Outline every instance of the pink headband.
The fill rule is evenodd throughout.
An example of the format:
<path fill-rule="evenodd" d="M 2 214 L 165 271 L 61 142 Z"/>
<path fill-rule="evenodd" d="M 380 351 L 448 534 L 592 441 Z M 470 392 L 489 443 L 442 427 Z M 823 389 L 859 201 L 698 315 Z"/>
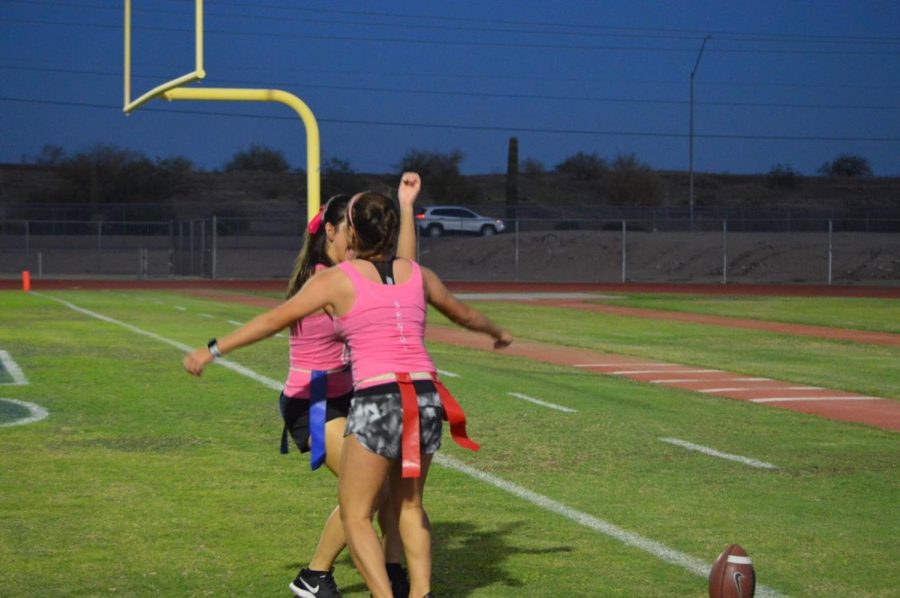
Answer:
<path fill-rule="evenodd" d="M 308 233 L 313 235 L 317 233 L 321 227 L 323 212 L 324 214 L 325 206 L 319 208 L 319 212 L 312 218 L 308 224 L 307 229 Z"/>
<path fill-rule="evenodd" d="M 353 208 L 357 200 L 361 194 L 356 194 L 351 200 L 348 205 L 347 210 L 347 215 L 348 221 L 350 226 L 355 228 L 353 221 L 352 212 L 353 214 Z"/>

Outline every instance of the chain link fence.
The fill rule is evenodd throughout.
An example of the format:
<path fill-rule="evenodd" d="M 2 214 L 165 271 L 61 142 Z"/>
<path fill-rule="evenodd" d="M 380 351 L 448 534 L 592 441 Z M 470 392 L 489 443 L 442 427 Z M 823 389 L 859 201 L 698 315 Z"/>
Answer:
<path fill-rule="evenodd" d="M 491 237 L 449 236 L 418 238 L 419 260 L 447 280 L 565 282 L 661 282 L 855 284 L 900 284 L 900 217 L 803 217 L 795 211 L 772 218 L 770 212 L 745 210 L 695 214 L 692 220 L 684 210 L 636 211 L 632 217 L 520 217 L 506 221 L 506 232 Z M 95 277 L 247 279 L 287 278 L 301 245 L 304 224 L 296 213 L 158 221 L 50 219 L 5 219 L 0 222 L 0 276 L 17 277 L 26 269 L 35 277 Z"/>

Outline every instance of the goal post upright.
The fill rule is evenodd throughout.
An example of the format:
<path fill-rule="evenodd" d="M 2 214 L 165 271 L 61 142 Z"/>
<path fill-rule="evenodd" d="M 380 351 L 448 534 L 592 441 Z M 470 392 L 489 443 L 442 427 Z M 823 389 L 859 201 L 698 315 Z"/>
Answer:
<path fill-rule="evenodd" d="M 132 21 L 131 0 L 124 0 L 124 97 L 123 112 L 127 115 L 152 99 L 207 101 L 246 101 L 282 103 L 295 111 L 305 126 L 307 158 L 307 221 L 311 220 L 318 212 L 321 203 L 320 174 L 320 138 L 318 125 L 314 115 L 308 106 L 295 95 L 282 90 L 272 89 L 210 88 L 185 87 L 189 84 L 204 79 L 206 75 L 203 65 L 203 0 L 195 0 L 195 67 L 193 71 L 157 86 L 136 99 L 131 100 L 131 65 Z"/>

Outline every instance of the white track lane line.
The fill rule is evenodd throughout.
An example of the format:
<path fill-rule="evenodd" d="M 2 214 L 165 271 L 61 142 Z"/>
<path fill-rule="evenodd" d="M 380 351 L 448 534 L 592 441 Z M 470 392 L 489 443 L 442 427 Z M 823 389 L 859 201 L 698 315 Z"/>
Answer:
<path fill-rule="evenodd" d="M 663 561 L 683 568 L 700 577 L 707 577 L 711 567 L 707 561 L 696 558 L 577 510 L 549 498 L 526 489 L 488 473 L 477 470 L 447 455 L 442 453 L 435 455 L 435 462 L 465 474 L 503 490 L 540 507 L 563 516 L 578 524 L 613 538 L 627 545 L 640 549 Z M 102 321 L 123 327 L 134 333 L 151 338 L 186 352 L 192 349 L 186 345 L 169 339 L 98 313 L 82 308 L 64 300 L 37 292 L 32 292 L 31 296 L 38 296 L 58 302 L 75 311 Z M 213 362 L 277 390 L 282 390 L 282 383 L 258 374 L 247 368 L 226 360 L 220 359 Z M 757 585 L 757 595 L 766 598 L 783 598 L 783 593 L 763 585 Z"/>
<path fill-rule="evenodd" d="M 35 404 L 8 398 L 0 398 L 0 401 L 6 401 L 20 406 L 28 410 L 30 414 L 28 417 L 5 423 L 0 423 L 0 427 L 8 427 L 27 424 L 47 418 L 49 414 L 45 409 Z"/>
<path fill-rule="evenodd" d="M 785 402 L 804 402 L 827 401 L 861 401 L 884 400 L 882 397 L 862 396 L 837 396 L 835 397 L 780 397 L 768 398 L 750 399 L 751 402 L 758 403 Z"/>
<path fill-rule="evenodd" d="M 720 372 L 719 370 L 711 369 L 695 369 L 673 370 L 667 370 L 652 369 L 648 370 L 626 370 L 606 372 L 613 375 L 630 375 L 643 374 L 664 373 L 668 374 L 689 373 L 709 373 Z"/>
<path fill-rule="evenodd" d="M 686 449 L 722 459 L 734 461 L 752 467 L 767 469 L 778 469 L 777 465 L 742 456 L 723 452 L 705 446 L 699 445 L 683 440 L 675 438 L 664 438 L 662 437 L 657 439 L 662 442 L 678 446 Z"/>
<path fill-rule="evenodd" d="M 730 382 L 743 381 L 748 382 L 752 381 L 767 382 L 773 381 L 772 379 L 764 378 L 757 378 L 741 377 L 739 378 L 708 378 L 704 379 L 688 378 L 661 379 L 651 380 L 647 382 L 654 384 L 690 383 L 705 382 Z"/>
<path fill-rule="evenodd" d="M 747 387 L 719 388 L 703 389 L 697 390 L 697 392 L 706 393 L 731 392 L 761 392 L 789 390 L 821 390 L 821 387 L 807 386 L 780 386 L 778 387 Z"/>
<path fill-rule="evenodd" d="M 550 408 L 569 413 L 577 413 L 577 410 L 562 406 L 552 403 L 543 401 L 521 393 L 515 392 L 508 392 L 508 395 L 523 400 L 539 405 Z"/>
<path fill-rule="evenodd" d="M 614 363 L 595 363 L 573 364 L 572 367 L 581 368 L 606 367 L 621 367 L 625 366 L 632 367 L 657 367 L 670 368 L 683 367 L 679 364 L 668 364 L 648 362 L 637 362 L 633 363 L 627 362 L 618 362 Z"/>
<path fill-rule="evenodd" d="M 13 380 L 12 385 L 27 385 L 28 381 L 24 373 L 18 365 L 12 358 L 8 352 L 4 350 L 0 350 L 0 363 L 2 363 L 3 369 L 10 374 Z"/>

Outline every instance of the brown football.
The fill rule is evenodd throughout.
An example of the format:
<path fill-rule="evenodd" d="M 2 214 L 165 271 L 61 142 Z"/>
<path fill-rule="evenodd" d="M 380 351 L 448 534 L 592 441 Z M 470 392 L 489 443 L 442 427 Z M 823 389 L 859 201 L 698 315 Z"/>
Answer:
<path fill-rule="evenodd" d="M 717 558 L 710 571 L 708 579 L 709 583 L 708 588 L 710 598 L 750 598 L 754 596 L 756 583 L 755 572 L 752 562 L 744 549 L 735 543 L 725 549 Z"/>

